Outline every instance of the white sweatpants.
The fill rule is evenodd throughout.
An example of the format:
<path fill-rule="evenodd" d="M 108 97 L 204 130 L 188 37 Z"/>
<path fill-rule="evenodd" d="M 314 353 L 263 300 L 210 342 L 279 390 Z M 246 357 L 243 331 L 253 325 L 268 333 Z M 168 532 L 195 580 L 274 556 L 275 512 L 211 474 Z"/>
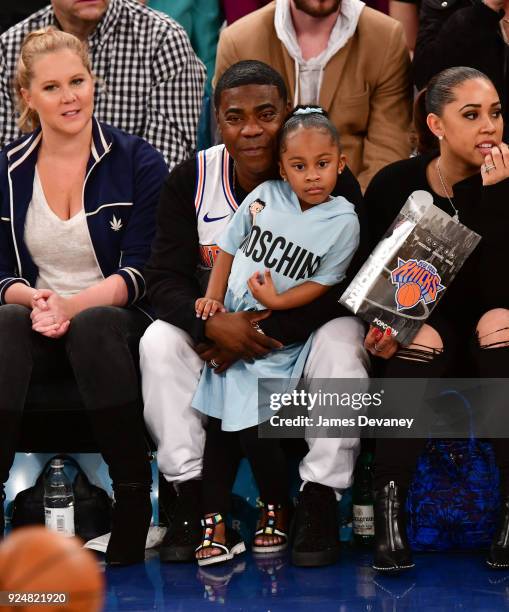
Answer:
<path fill-rule="evenodd" d="M 203 362 L 193 350 L 193 342 L 187 333 L 168 323 L 158 320 L 148 327 L 140 342 L 140 359 L 145 422 L 158 450 L 157 458 L 159 469 L 168 482 L 181 482 L 201 476 L 205 438 L 204 423 L 206 417 L 191 407 L 191 402 L 200 377 Z M 367 378 L 369 359 L 363 345 L 364 329 L 360 321 L 353 317 L 342 317 L 328 322 L 315 333 L 304 371 L 304 377 L 307 389 L 313 393 L 313 379 L 328 378 Z M 316 482 L 339 490 L 350 486 L 354 467 L 359 448 L 359 440 L 355 438 L 307 438 L 309 451 L 302 461 L 299 468 L 301 479 Z"/>

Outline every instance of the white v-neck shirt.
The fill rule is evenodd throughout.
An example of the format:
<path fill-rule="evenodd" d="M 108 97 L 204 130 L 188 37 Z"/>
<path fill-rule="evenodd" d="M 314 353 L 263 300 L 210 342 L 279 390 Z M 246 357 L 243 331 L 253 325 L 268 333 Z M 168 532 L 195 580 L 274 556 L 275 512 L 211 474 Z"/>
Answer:
<path fill-rule="evenodd" d="M 103 276 L 97 262 L 93 249 L 85 215 L 84 208 L 68 220 L 62 220 L 52 211 L 47 202 L 36 167 L 35 173 L 32 198 L 27 213 L 24 230 L 24 241 L 39 272 L 35 287 L 50 289 L 63 296 L 73 295 L 103 280 Z"/>

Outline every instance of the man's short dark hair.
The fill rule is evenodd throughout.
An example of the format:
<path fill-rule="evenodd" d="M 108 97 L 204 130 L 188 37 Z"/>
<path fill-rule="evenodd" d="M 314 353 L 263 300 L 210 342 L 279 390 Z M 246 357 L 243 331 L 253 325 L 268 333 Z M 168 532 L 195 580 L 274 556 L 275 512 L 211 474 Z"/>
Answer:
<path fill-rule="evenodd" d="M 214 103 L 217 110 L 219 108 L 222 91 L 248 85 L 268 85 L 276 87 L 281 98 L 286 105 L 288 98 L 287 89 L 283 79 L 277 71 L 267 64 L 263 62 L 255 60 L 244 60 L 236 63 L 229 67 L 220 77 L 216 85 L 214 93 Z"/>

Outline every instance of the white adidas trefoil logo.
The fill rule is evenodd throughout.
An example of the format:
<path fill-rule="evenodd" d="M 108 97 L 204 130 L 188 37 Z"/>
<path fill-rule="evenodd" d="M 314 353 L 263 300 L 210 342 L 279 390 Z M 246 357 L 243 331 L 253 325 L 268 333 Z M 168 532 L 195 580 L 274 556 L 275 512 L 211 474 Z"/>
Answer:
<path fill-rule="evenodd" d="M 113 217 L 111 221 L 110 222 L 111 229 L 114 231 L 118 231 L 123 227 L 121 218 L 117 219 L 114 214 Z"/>

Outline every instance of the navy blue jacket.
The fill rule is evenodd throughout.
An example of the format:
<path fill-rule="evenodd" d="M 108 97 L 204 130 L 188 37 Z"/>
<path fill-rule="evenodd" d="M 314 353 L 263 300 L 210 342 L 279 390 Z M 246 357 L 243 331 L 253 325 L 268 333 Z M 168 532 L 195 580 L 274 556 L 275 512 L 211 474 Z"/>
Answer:
<path fill-rule="evenodd" d="M 142 307 L 141 301 L 145 294 L 144 268 L 155 232 L 157 205 L 162 184 L 168 175 L 168 169 L 161 154 L 141 138 L 129 135 L 108 125 L 99 123 L 94 117 L 91 153 L 88 163 L 83 191 L 84 208 L 92 246 L 99 266 L 105 278 L 115 273 L 121 275 L 128 287 L 128 305 L 136 304 Z M 23 282 L 29 286 L 34 286 L 38 275 L 38 270 L 31 257 L 24 241 L 24 227 L 27 211 L 31 201 L 37 155 L 43 134 L 39 129 L 5 147 L 0 153 L 0 304 L 4 304 L 5 290 L 14 283 Z"/>

